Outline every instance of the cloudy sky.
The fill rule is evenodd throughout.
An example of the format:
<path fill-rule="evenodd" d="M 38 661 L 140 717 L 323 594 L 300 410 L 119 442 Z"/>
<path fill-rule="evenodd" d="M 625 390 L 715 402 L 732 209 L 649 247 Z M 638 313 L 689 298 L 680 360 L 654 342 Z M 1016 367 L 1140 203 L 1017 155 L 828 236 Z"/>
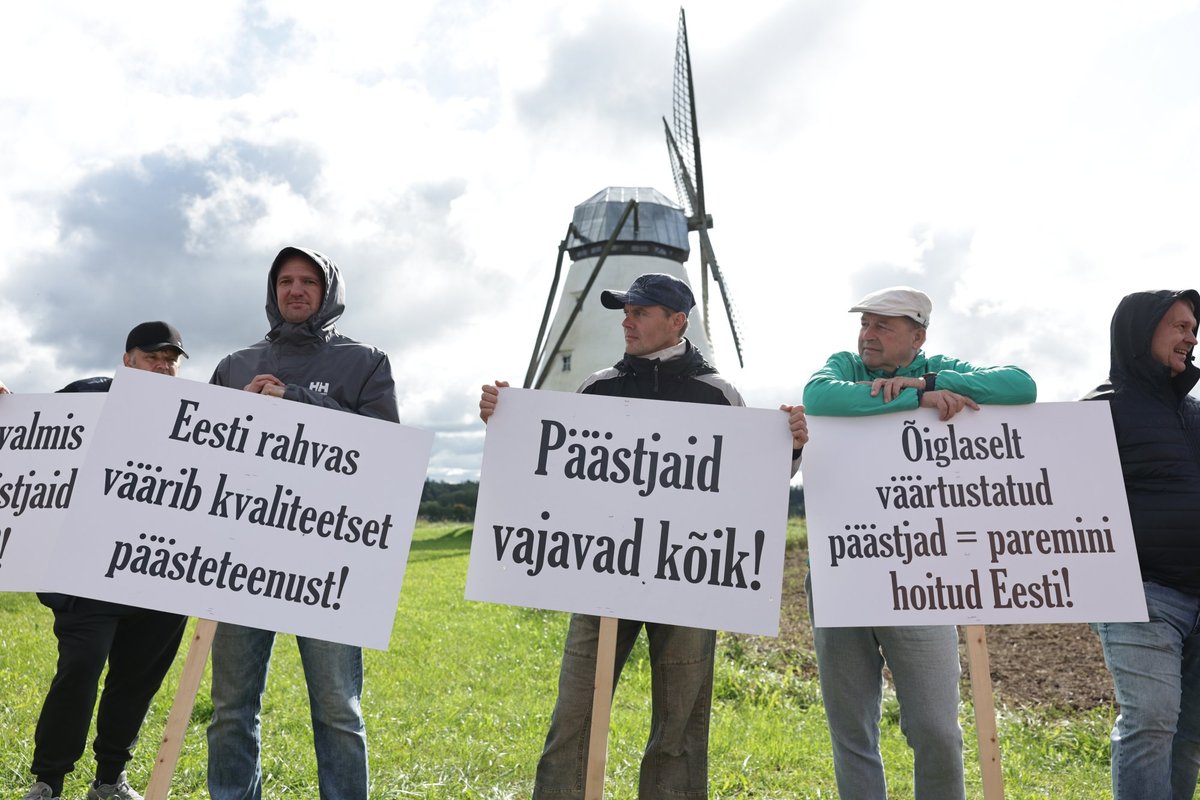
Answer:
<path fill-rule="evenodd" d="M 78 377 L 112 372 L 133 323 L 163 317 L 181 328 L 191 357 L 182 375 L 206 381 L 220 356 L 265 334 L 265 271 L 283 244 L 307 244 L 330 254 L 344 269 L 348 290 L 341 331 L 389 351 L 396 371 L 403 421 L 438 432 L 432 478 L 475 478 L 483 437 L 474 409 L 482 381 L 522 379 L 572 207 L 606 186 L 651 186 L 674 195 L 660 117 L 669 115 L 678 5 L 631 0 L 590 4 L 567 0 L 353 2 L 25 3 L 6 10 L 0 45 L 0 378 L 17 392 L 50 392 Z M 742 321 L 748 364 L 739 371 L 727 340 L 716 334 L 717 361 L 755 406 L 798 400 L 807 377 L 832 351 L 853 348 L 857 320 L 844 310 L 869 289 L 900 282 L 924 288 L 935 302 L 928 349 L 983 363 L 1019 363 L 1035 375 L 1042 400 L 1073 400 L 1107 372 L 1107 323 L 1117 299 L 1132 290 L 1200 285 L 1200 10 L 1195 2 L 793 2 L 695 2 L 687 6 L 712 236 Z"/>

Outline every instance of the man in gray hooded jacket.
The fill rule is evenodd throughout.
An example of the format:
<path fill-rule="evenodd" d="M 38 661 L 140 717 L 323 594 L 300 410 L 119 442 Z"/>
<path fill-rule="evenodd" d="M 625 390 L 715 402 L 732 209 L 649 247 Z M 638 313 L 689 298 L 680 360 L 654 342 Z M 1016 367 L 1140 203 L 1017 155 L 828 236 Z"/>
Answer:
<path fill-rule="evenodd" d="M 344 286 L 339 268 L 330 258 L 314 250 L 286 246 L 275 258 L 268 276 L 266 311 L 271 328 L 264 339 L 221 360 L 210 383 L 381 419 L 398 423 L 397 399 L 389 359 L 384 352 L 338 333 L 334 327 L 344 309 Z M 212 720 L 208 729 L 209 750 L 208 785 L 212 800 L 260 800 L 262 793 L 260 754 L 260 710 L 275 632 L 222 623 L 217 628 L 212 651 Z M 360 702 L 363 682 L 362 652 L 356 647 L 297 636 L 310 702 L 321 800 L 366 800 L 368 793 L 367 747 Z"/>

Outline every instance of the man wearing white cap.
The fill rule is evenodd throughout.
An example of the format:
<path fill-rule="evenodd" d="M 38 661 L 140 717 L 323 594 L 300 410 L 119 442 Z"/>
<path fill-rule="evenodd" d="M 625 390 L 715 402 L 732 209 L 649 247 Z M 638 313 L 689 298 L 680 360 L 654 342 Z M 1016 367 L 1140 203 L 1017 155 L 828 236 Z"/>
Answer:
<path fill-rule="evenodd" d="M 957 631 L 953 626 L 823 628 L 813 627 L 824 704 L 831 733 L 836 780 L 842 800 L 884 800 L 887 794 L 879 741 L 884 664 L 891 670 L 901 714 L 901 727 L 914 753 L 914 794 L 917 800 L 963 800 L 962 730 L 958 720 L 960 666 Z M 944 422 L 966 408 L 978 409 L 980 404 L 1025 404 L 1036 400 L 1036 384 L 1026 372 L 1014 366 L 982 367 L 941 355 L 928 356 L 923 351 L 932 305 L 928 295 L 903 285 L 870 293 L 849 310 L 862 313 L 857 353 L 837 352 L 810 379 L 804 391 L 804 405 L 811 416 L 858 416 L 907 411 L 920 407 L 936 409 Z"/>

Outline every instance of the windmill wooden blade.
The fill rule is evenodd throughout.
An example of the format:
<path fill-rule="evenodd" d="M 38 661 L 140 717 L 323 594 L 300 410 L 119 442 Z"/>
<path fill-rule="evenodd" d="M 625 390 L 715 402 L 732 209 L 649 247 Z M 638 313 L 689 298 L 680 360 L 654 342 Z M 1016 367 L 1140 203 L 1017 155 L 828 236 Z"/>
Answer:
<path fill-rule="evenodd" d="M 702 167 L 694 95 L 694 90 L 685 15 L 681 7 L 677 37 L 673 87 L 673 133 L 677 145 L 675 152 L 687 174 L 692 175 L 694 190 L 688 198 L 690 203 L 684 208 L 690 218 L 704 219 L 705 215 Z"/>
<path fill-rule="evenodd" d="M 740 367 L 744 367 L 740 328 L 732 301 L 731 294 L 715 257 L 708 234 L 707 229 L 701 228 L 699 232 L 701 245 L 702 257 L 711 267 L 714 278 L 720 290 Z"/>
<path fill-rule="evenodd" d="M 706 336 L 711 339 L 709 304 L 709 268 L 719 287 L 740 365 L 744 366 L 740 332 L 729 289 L 716 261 L 708 231 L 714 222 L 706 207 L 694 90 L 685 14 L 681 8 L 679 19 L 674 66 L 672 124 L 664 123 L 668 150 L 679 202 L 687 214 L 689 230 L 698 231 L 700 240 L 700 266 L 701 314 Z"/>
<path fill-rule="evenodd" d="M 677 196 L 690 222 L 693 215 L 693 210 L 696 206 L 696 189 L 672 131 L 664 117 L 663 122 L 673 176 L 677 191 Z"/>
<path fill-rule="evenodd" d="M 697 206 L 697 192 L 683 155 L 680 150 L 678 144 L 664 118 L 664 126 L 668 149 L 678 198 L 688 217 L 689 230 L 699 230 L 704 227 L 698 218 L 693 215 L 693 211 Z M 708 308 L 708 261 L 701 249 L 701 279 L 700 283 L 701 297 L 701 319 L 706 335 L 711 341 L 711 329 Z M 711 218 L 705 217 L 704 224 L 711 224 Z"/>

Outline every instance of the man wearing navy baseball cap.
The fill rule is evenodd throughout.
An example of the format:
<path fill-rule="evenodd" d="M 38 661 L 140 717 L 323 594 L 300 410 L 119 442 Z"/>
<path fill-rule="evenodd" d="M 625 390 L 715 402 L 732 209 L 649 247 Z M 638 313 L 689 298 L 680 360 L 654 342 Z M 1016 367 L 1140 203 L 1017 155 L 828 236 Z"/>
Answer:
<path fill-rule="evenodd" d="M 716 633 L 712 630 L 624 619 L 618 621 L 615 672 L 618 676 L 643 626 L 647 630 L 652 678 L 652 709 L 651 730 L 641 766 L 638 793 L 639 800 L 675 797 L 707 797 L 707 756 Z M 745 406 L 740 393 L 711 366 L 684 336 L 695 300 L 688 284 L 669 274 L 649 273 L 637 277 L 627 291 L 604 290 L 600 297 L 603 307 L 624 311 L 625 355 L 618 364 L 589 376 L 577 391 L 588 394 L 734 406 Z M 582 799 L 587 757 L 600 619 L 594 615 L 572 614 L 559 676 L 559 692 L 542 754 L 537 767 L 533 797 Z M 793 435 L 794 468 L 808 435 L 802 406 L 784 406 Z M 485 423 L 495 410 L 504 381 L 483 387 L 479 413 Z"/>
<path fill-rule="evenodd" d="M 694 297 L 688 284 L 676 277 L 662 273 L 646 273 L 635 279 L 628 291 L 604 290 L 601 294 L 601 302 L 606 308 L 618 310 L 623 309 L 625 305 L 636 305 L 645 306 L 660 305 L 669 310 L 687 314 L 695 305 Z"/>

